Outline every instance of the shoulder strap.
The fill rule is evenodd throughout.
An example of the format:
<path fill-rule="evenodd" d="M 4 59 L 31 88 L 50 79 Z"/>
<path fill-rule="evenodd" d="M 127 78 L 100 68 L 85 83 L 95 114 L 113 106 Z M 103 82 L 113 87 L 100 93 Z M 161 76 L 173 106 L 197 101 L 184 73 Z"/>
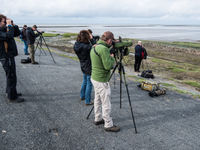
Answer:
<path fill-rule="evenodd" d="M 95 47 L 94 46 L 94 51 L 96 55 L 100 57 L 100 56 L 96 51 Z"/>

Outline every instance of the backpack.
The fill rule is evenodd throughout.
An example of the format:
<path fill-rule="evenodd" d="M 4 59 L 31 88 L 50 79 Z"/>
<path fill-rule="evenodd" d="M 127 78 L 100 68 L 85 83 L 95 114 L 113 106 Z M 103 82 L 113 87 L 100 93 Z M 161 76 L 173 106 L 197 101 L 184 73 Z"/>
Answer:
<path fill-rule="evenodd" d="M 141 54 L 142 56 L 141 55 L 142 59 L 147 59 L 147 52 L 145 48 L 143 47 L 142 48 L 142 52 Z"/>
<path fill-rule="evenodd" d="M 141 77 L 148 78 L 152 78 L 153 80 L 154 76 L 152 72 L 152 70 L 145 70 L 141 73 Z"/>
<path fill-rule="evenodd" d="M 156 83 L 145 81 L 144 80 L 141 84 L 141 89 L 145 90 L 150 92 L 155 91 L 159 89 L 159 83 Z"/>
<path fill-rule="evenodd" d="M 28 56 L 27 59 L 21 59 L 21 63 L 25 64 L 30 63 L 31 63 L 31 60 Z"/>

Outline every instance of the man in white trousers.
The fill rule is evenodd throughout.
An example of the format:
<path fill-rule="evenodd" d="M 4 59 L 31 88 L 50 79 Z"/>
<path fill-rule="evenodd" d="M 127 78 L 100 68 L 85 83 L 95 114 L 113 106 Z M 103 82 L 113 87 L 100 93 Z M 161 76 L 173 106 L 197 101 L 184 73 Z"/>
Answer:
<path fill-rule="evenodd" d="M 109 49 L 112 45 L 113 39 L 114 41 L 114 36 L 112 32 L 108 31 L 106 33 L 105 31 L 101 38 L 97 43 L 92 49 L 90 54 L 92 66 L 92 71 L 91 80 L 94 87 L 95 94 L 94 105 L 95 120 L 94 123 L 96 125 L 104 124 L 104 127 L 105 131 L 112 132 L 116 132 L 120 131 L 120 127 L 113 125 L 112 117 L 110 116 L 111 112 L 111 103 L 110 101 L 111 91 L 109 83 L 110 74 L 110 70 L 113 68 L 114 62 L 113 54 L 110 54 L 110 49 Z"/>

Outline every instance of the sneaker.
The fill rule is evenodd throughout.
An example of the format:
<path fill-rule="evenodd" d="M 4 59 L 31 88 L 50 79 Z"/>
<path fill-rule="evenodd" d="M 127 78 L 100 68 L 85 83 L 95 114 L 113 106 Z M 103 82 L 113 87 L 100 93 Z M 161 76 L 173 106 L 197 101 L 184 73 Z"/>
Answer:
<path fill-rule="evenodd" d="M 95 104 L 92 102 L 84 104 L 87 106 Z"/>
<path fill-rule="evenodd" d="M 97 125 L 104 124 L 104 120 L 103 119 L 99 121 L 94 121 L 94 124 Z"/>
<path fill-rule="evenodd" d="M 25 55 L 29 55 L 29 53 L 25 53 Z"/>
<path fill-rule="evenodd" d="M 80 98 L 80 102 L 81 101 L 85 100 L 85 98 Z"/>
<path fill-rule="evenodd" d="M 26 100 L 23 98 L 18 98 L 16 99 L 12 100 L 14 99 L 9 99 L 8 98 L 9 102 L 18 103 L 24 102 Z"/>
<path fill-rule="evenodd" d="M 113 126 L 108 128 L 104 128 L 105 131 L 110 132 L 119 132 L 120 131 L 120 127 L 113 125 Z"/>
<path fill-rule="evenodd" d="M 32 64 L 36 65 L 40 64 L 37 62 L 32 62 Z"/>

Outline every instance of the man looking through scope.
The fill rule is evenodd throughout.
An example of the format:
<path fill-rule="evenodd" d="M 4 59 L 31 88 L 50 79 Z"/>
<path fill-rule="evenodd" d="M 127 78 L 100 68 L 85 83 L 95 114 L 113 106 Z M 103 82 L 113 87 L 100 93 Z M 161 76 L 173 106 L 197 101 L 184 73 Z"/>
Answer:
<path fill-rule="evenodd" d="M 39 63 L 35 61 L 35 46 L 34 48 L 35 39 L 40 35 L 40 31 L 39 33 L 37 30 L 37 26 L 35 25 L 34 24 L 32 28 L 28 27 L 26 31 L 27 42 L 30 55 L 32 65 L 33 64 L 37 64 Z M 37 32 L 36 34 L 34 31 L 37 31 Z"/>
<path fill-rule="evenodd" d="M 105 31 L 101 38 L 97 43 L 92 49 L 90 54 L 92 66 L 92 75 L 91 80 L 94 87 L 95 94 L 94 105 L 95 120 L 94 123 L 96 125 L 104 124 L 104 127 L 105 131 L 113 132 L 117 132 L 120 131 L 120 127 L 113 125 L 113 122 L 111 116 L 110 117 L 111 111 L 111 105 L 110 101 L 111 91 L 109 81 L 110 75 L 110 71 L 113 67 L 115 61 L 113 57 L 114 55 L 110 53 L 110 49 L 109 49 L 112 45 L 114 38 L 114 36 L 112 32 L 108 31 L 106 33 Z M 102 107 L 102 111 L 101 113 L 101 109 Z"/>

